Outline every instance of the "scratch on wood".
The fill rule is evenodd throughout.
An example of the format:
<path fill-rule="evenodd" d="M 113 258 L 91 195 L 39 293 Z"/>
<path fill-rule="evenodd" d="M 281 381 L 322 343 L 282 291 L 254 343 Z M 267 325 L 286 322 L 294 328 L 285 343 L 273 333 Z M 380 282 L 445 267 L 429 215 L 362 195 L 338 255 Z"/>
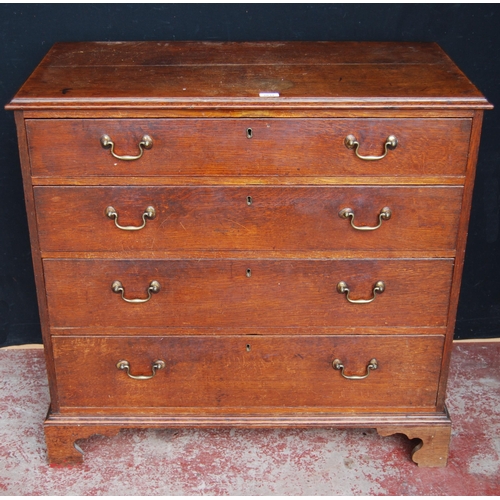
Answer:
<path fill-rule="evenodd" d="M 245 226 L 241 224 L 236 221 L 232 220 L 228 218 L 227 219 L 227 220 L 242 227 L 248 231 L 249 229 Z"/>

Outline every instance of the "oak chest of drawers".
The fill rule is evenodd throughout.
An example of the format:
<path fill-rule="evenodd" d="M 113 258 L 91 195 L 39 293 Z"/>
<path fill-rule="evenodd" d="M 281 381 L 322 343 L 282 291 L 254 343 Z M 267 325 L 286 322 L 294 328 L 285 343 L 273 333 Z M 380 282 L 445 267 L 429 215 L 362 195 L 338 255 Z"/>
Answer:
<path fill-rule="evenodd" d="M 98 433 L 109 435 L 122 428 L 189 426 L 282 426 L 373 427 L 383 436 L 399 432 L 423 442 L 412 458 L 420 465 L 446 465 L 451 425 L 445 406 L 445 392 L 482 116 L 490 105 L 436 45 L 376 43 L 72 43 L 56 44 L 8 106 L 15 111 L 52 404 L 45 425 L 49 460 L 56 464 L 82 461 L 73 441 Z"/>

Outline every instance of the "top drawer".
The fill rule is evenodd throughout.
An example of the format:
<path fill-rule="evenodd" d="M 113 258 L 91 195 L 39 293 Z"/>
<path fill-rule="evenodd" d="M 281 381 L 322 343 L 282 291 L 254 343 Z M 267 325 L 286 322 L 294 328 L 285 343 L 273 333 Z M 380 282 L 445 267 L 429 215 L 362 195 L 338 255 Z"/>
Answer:
<path fill-rule="evenodd" d="M 33 176 L 83 177 L 88 176 L 352 176 L 460 176 L 465 174 L 471 119 L 376 119 L 106 119 L 28 119 L 26 124 Z M 152 138 L 152 147 L 145 150 L 140 158 L 129 161 L 113 157 L 110 149 L 102 146 L 101 139 L 106 134 L 114 142 L 114 153 L 119 156 L 140 156 L 139 144 L 145 134 Z M 360 156 L 383 156 L 388 136 L 396 136 L 397 146 L 380 159 L 371 161 L 359 158 L 355 149 L 350 149 L 345 145 L 346 136 L 354 136 L 359 144 L 357 152 Z"/>

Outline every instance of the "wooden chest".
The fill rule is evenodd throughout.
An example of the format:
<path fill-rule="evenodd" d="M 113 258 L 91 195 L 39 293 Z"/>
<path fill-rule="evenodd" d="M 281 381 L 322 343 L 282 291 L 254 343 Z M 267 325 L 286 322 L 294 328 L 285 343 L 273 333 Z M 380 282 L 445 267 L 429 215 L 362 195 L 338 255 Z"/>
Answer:
<path fill-rule="evenodd" d="M 451 425 L 445 406 L 445 393 L 483 110 L 492 107 L 435 44 L 351 43 L 146 43 L 66 43 L 56 44 L 7 107 L 15 112 L 52 403 L 44 428 L 51 463 L 73 463 L 83 460 L 73 442 L 96 433 L 109 435 L 123 428 L 188 426 L 301 427 L 373 427 L 382 435 L 402 433 L 422 441 L 412 456 L 419 465 L 445 466 Z"/>

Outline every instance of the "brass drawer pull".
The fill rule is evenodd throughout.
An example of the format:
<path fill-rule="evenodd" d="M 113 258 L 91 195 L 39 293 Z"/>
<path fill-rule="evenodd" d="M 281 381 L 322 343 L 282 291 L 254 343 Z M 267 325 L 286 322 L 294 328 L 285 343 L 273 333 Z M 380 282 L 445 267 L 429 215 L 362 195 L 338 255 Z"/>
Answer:
<path fill-rule="evenodd" d="M 377 281 L 373 289 L 373 297 L 370 299 L 359 299 L 355 300 L 350 298 L 349 295 L 350 291 L 346 282 L 340 281 L 337 285 L 337 291 L 342 294 L 344 293 L 346 294 L 346 298 L 350 303 L 357 304 L 365 304 L 370 303 L 374 301 L 377 293 L 383 293 L 385 289 L 385 283 L 382 281 Z"/>
<path fill-rule="evenodd" d="M 354 223 L 354 219 L 355 215 L 353 210 L 350 208 L 346 208 L 342 209 L 339 213 L 339 217 L 345 219 L 350 218 L 350 222 L 352 227 L 357 230 L 362 231 L 372 231 L 377 229 L 381 227 L 383 220 L 388 220 L 392 217 L 392 212 L 389 207 L 384 207 L 379 214 L 379 222 L 377 226 L 356 226 Z"/>
<path fill-rule="evenodd" d="M 144 303 L 150 300 L 152 296 L 152 293 L 157 293 L 160 291 L 161 287 L 159 282 L 155 280 L 151 281 L 151 282 L 147 290 L 148 294 L 148 297 L 144 299 L 128 299 L 124 296 L 125 292 L 123 285 L 120 281 L 117 280 L 112 283 L 111 288 L 114 293 L 121 293 L 122 299 L 129 303 Z"/>
<path fill-rule="evenodd" d="M 139 226 L 122 226 L 118 224 L 118 214 L 113 206 L 108 206 L 106 209 L 106 216 L 114 220 L 116 227 L 122 230 L 129 231 L 136 231 L 141 229 L 145 227 L 146 223 L 146 218 L 150 219 L 154 219 L 156 215 L 156 212 L 153 206 L 148 206 L 142 215 L 143 224 Z"/>
<path fill-rule="evenodd" d="M 158 360 L 153 363 L 152 368 L 152 375 L 147 376 L 141 375 L 132 375 L 130 372 L 130 365 L 128 361 L 124 360 L 120 360 L 116 365 L 117 369 L 126 371 L 128 376 L 129 377 L 136 380 L 147 380 L 152 378 L 156 375 L 156 371 L 159 370 L 164 369 L 166 365 L 163 360 Z"/>
<path fill-rule="evenodd" d="M 130 161 L 140 159 L 143 155 L 145 149 L 151 149 L 153 145 L 153 139 L 148 135 L 144 135 L 139 143 L 139 148 L 140 152 L 137 156 L 123 155 L 117 155 L 114 151 L 114 143 L 110 137 L 110 136 L 106 134 L 101 137 L 100 141 L 103 148 L 107 149 L 109 148 L 111 153 L 114 158 L 121 160 Z"/>
<path fill-rule="evenodd" d="M 384 146 L 385 150 L 384 154 L 380 156 L 361 156 L 358 152 L 360 145 L 355 136 L 349 135 L 345 138 L 344 145 L 349 149 L 354 149 L 357 157 L 363 160 L 370 161 L 383 159 L 387 154 L 389 150 L 393 150 L 397 147 L 398 141 L 394 135 L 390 135 L 387 139 Z"/>
<path fill-rule="evenodd" d="M 345 378 L 351 380 L 361 380 L 366 378 L 370 375 L 370 370 L 376 370 L 378 367 L 378 361 L 374 358 L 370 360 L 370 361 L 366 368 L 366 375 L 346 375 L 344 372 L 344 366 L 339 359 L 335 359 L 332 364 L 333 364 L 333 368 L 337 370 L 341 370 L 341 375 Z"/>

